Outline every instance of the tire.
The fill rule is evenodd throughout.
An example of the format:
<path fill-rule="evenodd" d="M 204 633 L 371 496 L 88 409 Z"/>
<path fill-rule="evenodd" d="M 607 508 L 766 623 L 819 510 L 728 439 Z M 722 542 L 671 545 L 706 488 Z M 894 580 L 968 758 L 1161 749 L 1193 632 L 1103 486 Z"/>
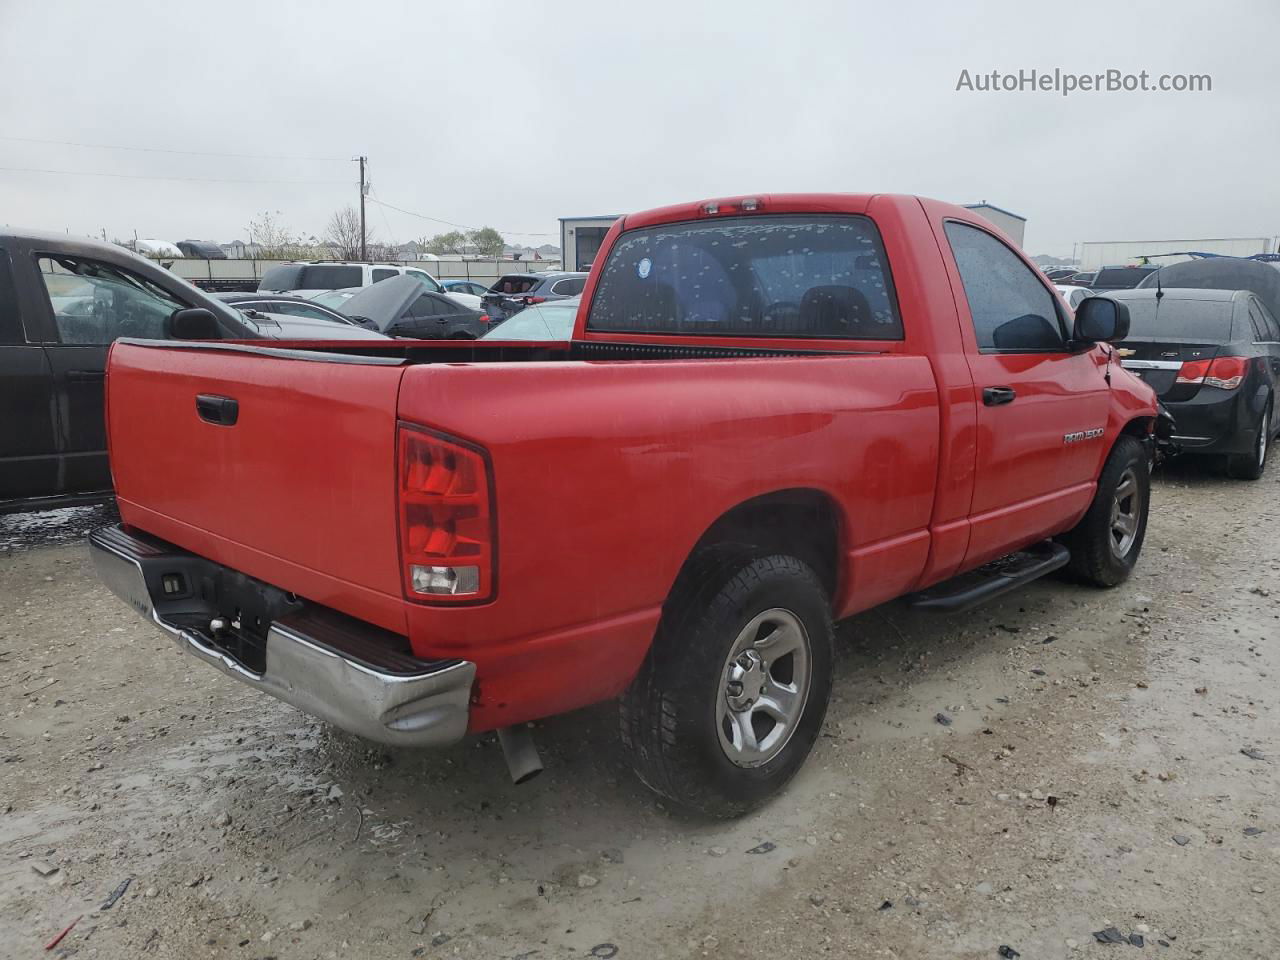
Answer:
<path fill-rule="evenodd" d="M 1104 464 L 1092 505 L 1077 526 L 1060 538 L 1071 554 L 1068 570 L 1076 579 L 1103 588 L 1114 587 L 1127 579 L 1136 563 L 1145 538 L 1150 499 L 1150 477 L 1145 448 L 1136 438 L 1121 434 Z M 1121 521 L 1123 517 L 1131 519 L 1131 527 Z"/>
<path fill-rule="evenodd" d="M 834 644 L 829 601 L 814 571 L 793 556 L 777 555 L 755 558 L 712 556 L 696 563 L 673 592 L 644 665 L 621 700 L 621 736 L 638 777 L 655 792 L 685 807 L 718 819 L 739 816 L 774 796 L 802 766 L 820 731 L 831 691 Z"/>
<path fill-rule="evenodd" d="M 1270 448 L 1270 438 L 1272 423 L 1272 404 L 1269 400 L 1257 424 L 1257 438 L 1252 451 L 1247 454 L 1230 455 L 1227 459 L 1227 472 L 1231 478 L 1251 481 L 1260 479 L 1264 472 Z"/>

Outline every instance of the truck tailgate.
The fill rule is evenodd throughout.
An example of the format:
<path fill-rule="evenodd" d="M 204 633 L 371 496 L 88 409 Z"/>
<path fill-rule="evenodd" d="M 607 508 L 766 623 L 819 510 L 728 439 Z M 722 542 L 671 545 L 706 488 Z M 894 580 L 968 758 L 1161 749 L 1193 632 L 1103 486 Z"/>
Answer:
<path fill-rule="evenodd" d="M 403 634 L 405 627 L 398 561 L 398 533 L 394 483 L 396 404 L 403 368 L 398 361 L 212 345 L 158 345 L 120 341 L 111 352 L 107 382 L 108 431 L 113 475 L 123 521 L 186 549 L 291 592 Z M 228 399 L 235 402 L 234 424 L 211 422 L 230 419 Z"/>

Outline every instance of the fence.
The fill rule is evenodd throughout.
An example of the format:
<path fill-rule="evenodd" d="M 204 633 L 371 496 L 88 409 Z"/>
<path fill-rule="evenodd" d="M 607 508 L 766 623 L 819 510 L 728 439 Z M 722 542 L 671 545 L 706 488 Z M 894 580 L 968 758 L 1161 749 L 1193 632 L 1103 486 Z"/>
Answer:
<path fill-rule="evenodd" d="M 439 279 L 467 279 L 490 285 L 501 276 L 512 273 L 541 272 L 560 269 L 559 260 L 453 259 L 419 260 L 379 261 L 423 270 Z M 259 280 L 266 270 L 284 261 L 253 259 L 210 260 L 190 258 L 163 260 L 174 274 L 192 282 L 216 281 Z"/>

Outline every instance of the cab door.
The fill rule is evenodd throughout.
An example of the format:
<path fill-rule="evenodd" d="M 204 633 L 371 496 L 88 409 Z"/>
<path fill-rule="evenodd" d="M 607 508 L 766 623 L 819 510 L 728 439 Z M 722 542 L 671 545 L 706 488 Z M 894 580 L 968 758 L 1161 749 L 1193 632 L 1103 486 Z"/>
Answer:
<path fill-rule="evenodd" d="M 5 246 L 0 246 L 0 509 L 4 502 L 57 495 L 60 491 L 57 418 L 52 375 L 37 331 L 30 336 L 24 324 L 9 251 Z"/>
<path fill-rule="evenodd" d="M 977 404 L 977 446 L 976 479 L 970 512 L 970 543 L 963 566 L 973 567 L 1069 528 L 1089 506 L 1105 448 L 1110 396 L 1104 348 L 1070 350 L 1066 312 L 1044 278 L 1000 237 L 975 223 L 949 219 L 939 223 L 943 249 L 951 253 L 949 268 Z"/>
<path fill-rule="evenodd" d="M 104 412 L 106 359 L 109 346 L 117 337 L 165 338 L 165 319 L 176 309 L 187 306 L 156 284 L 126 268 L 74 254 L 31 249 L 27 256 L 35 268 L 33 300 L 38 299 L 52 334 L 43 347 L 52 375 L 58 415 L 58 451 L 61 462 L 61 493 L 69 495 L 110 491 L 112 485 L 108 460 Z"/>

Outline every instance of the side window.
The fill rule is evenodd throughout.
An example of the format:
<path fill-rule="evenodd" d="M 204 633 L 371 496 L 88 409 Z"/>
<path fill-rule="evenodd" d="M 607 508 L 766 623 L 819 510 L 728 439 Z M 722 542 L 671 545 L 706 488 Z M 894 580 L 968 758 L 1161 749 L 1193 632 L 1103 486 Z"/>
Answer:
<path fill-rule="evenodd" d="M 451 312 L 451 310 L 445 307 L 439 298 L 429 293 L 424 293 L 416 300 L 406 313 L 414 317 L 431 317 Z"/>
<path fill-rule="evenodd" d="M 0 344 L 20 344 L 25 340 L 12 273 L 11 265 L 7 251 L 0 247 Z"/>
<path fill-rule="evenodd" d="M 165 338 L 165 321 L 173 311 L 186 306 L 154 283 L 128 270 L 101 262 L 65 256 L 40 256 L 37 263 L 50 302 L 61 344 L 107 344 L 119 337 Z"/>
<path fill-rule="evenodd" d="M 575 296 L 581 293 L 586 281 L 582 278 L 569 278 L 557 282 L 552 289 L 552 293 L 563 296 Z"/>
<path fill-rule="evenodd" d="M 1261 302 L 1257 302 L 1258 308 L 1265 323 L 1268 334 L 1267 340 L 1273 342 L 1280 342 L 1280 322 Z"/>
<path fill-rule="evenodd" d="M 1053 352 L 1066 350 L 1065 339 L 1053 298 L 1031 269 L 999 240 L 975 227 L 952 221 L 945 224 L 946 234 L 958 267 L 974 325 L 978 347 L 983 350 L 1022 352 Z"/>
<path fill-rule="evenodd" d="M 1253 329 L 1255 342 L 1272 342 L 1277 340 L 1274 318 L 1270 316 L 1263 305 L 1257 299 L 1249 299 L 1249 311 Z"/>
<path fill-rule="evenodd" d="M 376 283 L 399 275 L 399 271 L 385 268 L 376 268 L 372 270 L 372 283 Z"/>

